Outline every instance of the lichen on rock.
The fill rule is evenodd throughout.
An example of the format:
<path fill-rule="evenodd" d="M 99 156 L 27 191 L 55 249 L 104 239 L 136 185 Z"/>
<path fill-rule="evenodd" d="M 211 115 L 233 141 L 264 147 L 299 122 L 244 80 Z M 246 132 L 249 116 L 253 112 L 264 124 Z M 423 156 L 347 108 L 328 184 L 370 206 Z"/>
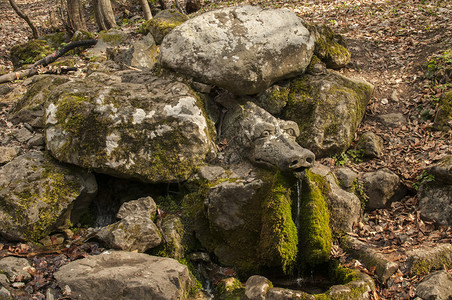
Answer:
<path fill-rule="evenodd" d="M 134 178 L 148 182 L 172 182 L 186 180 L 204 160 L 211 147 L 211 136 L 201 103 L 189 87 L 181 83 L 163 80 L 150 76 L 147 85 L 121 82 L 121 78 L 110 75 L 114 80 L 109 83 L 106 79 L 103 84 L 90 78 L 102 78 L 110 76 L 92 72 L 85 80 L 79 80 L 65 84 L 50 95 L 46 108 L 45 121 L 45 128 L 47 147 L 57 159 L 103 173 L 125 178 Z"/>
<path fill-rule="evenodd" d="M 93 175 L 78 169 L 61 165 L 49 156 L 39 152 L 29 152 L 11 161 L 0 169 L 0 234 L 12 240 L 23 240 L 36 241 L 48 234 L 59 226 L 68 226 L 78 221 L 80 214 L 74 213 L 73 206 L 80 212 L 87 207 L 97 191 L 97 185 Z"/>
<path fill-rule="evenodd" d="M 297 143 L 310 150 L 318 157 L 324 157 L 345 151 L 351 144 L 354 138 L 355 132 L 364 115 L 366 106 L 370 99 L 374 87 L 366 82 L 347 78 L 333 71 L 329 71 L 327 74 L 316 76 L 306 74 L 291 81 L 289 99 L 285 108 L 282 113 L 282 117 L 296 122 L 300 128 L 300 135 L 297 139 Z"/>

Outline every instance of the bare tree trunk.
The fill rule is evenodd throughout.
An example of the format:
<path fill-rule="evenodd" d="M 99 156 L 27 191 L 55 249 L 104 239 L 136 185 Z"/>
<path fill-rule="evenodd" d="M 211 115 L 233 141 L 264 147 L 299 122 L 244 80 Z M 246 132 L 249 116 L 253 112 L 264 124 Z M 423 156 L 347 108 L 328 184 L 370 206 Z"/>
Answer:
<path fill-rule="evenodd" d="M 38 32 L 36 28 L 28 17 L 28 16 L 23 13 L 17 6 L 14 0 L 9 0 L 10 5 L 11 5 L 14 10 L 19 16 L 20 17 L 25 20 L 30 27 L 33 33 L 33 38 L 37 39 L 39 37 Z"/>
<path fill-rule="evenodd" d="M 68 23 L 72 30 L 74 32 L 78 30 L 82 30 L 87 31 L 86 20 L 85 22 L 84 13 L 81 4 L 80 0 L 67 0 L 67 5 Z"/>
<path fill-rule="evenodd" d="M 150 8 L 148 0 L 139 0 L 141 1 L 141 5 L 143 10 L 145 19 L 146 21 L 152 19 L 153 17 Z"/>
<path fill-rule="evenodd" d="M 114 14 L 111 4 L 110 0 L 96 0 L 94 1 L 95 5 L 95 12 L 97 24 L 100 30 L 109 30 L 109 29 L 117 26 L 115 21 Z"/>

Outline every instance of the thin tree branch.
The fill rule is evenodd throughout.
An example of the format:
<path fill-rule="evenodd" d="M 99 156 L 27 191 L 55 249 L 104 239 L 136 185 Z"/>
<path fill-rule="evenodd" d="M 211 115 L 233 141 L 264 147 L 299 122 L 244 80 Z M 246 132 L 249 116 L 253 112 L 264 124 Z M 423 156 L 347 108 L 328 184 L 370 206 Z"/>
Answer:
<path fill-rule="evenodd" d="M 31 29 L 33 33 L 33 38 L 36 39 L 39 37 L 38 32 L 36 28 L 31 21 L 27 15 L 26 15 L 19 9 L 14 0 L 9 0 L 10 5 L 11 5 L 14 10 L 19 16 L 20 17 L 25 20 Z"/>
<path fill-rule="evenodd" d="M 40 60 L 34 64 L 31 68 L 25 70 L 17 71 L 19 72 L 14 72 L 0 76 L 0 83 L 3 83 L 21 79 L 25 77 L 29 77 L 38 74 L 37 66 L 46 66 L 65 54 L 69 51 L 75 48 L 83 46 L 92 46 L 96 44 L 98 40 L 92 39 L 88 39 L 90 40 L 85 40 L 73 42 L 61 48 L 54 53 Z"/>

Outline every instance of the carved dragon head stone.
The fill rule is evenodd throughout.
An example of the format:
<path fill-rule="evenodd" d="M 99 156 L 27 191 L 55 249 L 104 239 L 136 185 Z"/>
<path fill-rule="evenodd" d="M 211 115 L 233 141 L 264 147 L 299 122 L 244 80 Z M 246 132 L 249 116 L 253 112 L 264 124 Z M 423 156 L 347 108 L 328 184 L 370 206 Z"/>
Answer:
<path fill-rule="evenodd" d="M 228 143 L 240 152 L 242 156 L 247 158 L 253 163 L 277 167 L 283 171 L 299 171 L 312 166 L 315 160 L 315 155 L 310 151 L 300 146 L 295 140 L 300 133 L 298 126 L 295 122 L 283 120 L 276 118 L 269 113 L 252 102 L 247 102 L 243 105 L 238 105 L 228 111 L 223 122 L 223 136 L 227 139 Z"/>

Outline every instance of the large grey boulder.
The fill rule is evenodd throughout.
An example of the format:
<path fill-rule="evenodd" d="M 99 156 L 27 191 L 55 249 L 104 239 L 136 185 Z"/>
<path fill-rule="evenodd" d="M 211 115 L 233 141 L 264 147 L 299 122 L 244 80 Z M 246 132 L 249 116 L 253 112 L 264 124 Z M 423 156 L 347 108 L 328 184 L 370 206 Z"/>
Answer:
<path fill-rule="evenodd" d="M 324 75 L 313 76 L 307 74 L 291 81 L 287 104 L 282 113 L 283 118 L 294 121 L 299 125 L 301 135 L 296 139 L 300 144 L 314 152 L 317 157 L 323 157 L 342 152 L 349 148 L 354 138 L 356 130 L 362 119 L 373 90 L 373 86 L 366 82 L 347 78 L 335 72 L 331 71 Z"/>
<path fill-rule="evenodd" d="M 302 74 L 310 62 L 314 48 L 314 38 L 296 14 L 288 10 L 282 9 L 265 9 L 258 6 L 241 6 L 225 8 L 205 13 L 188 21 L 177 27 L 164 38 L 161 47 L 161 62 L 163 66 L 190 75 L 203 81 L 226 89 L 237 95 L 256 94 L 264 90 L 276 81 Z"/>
<path fill-rule="evenodd" d="M 47 154 L 40 152 L 30 152 L 16 158 L 4 166 L 0 170 L 0 235 L 13 240 L 38 240 L 48 234 L 58 226 L 67 226 L 78 221 L 79 217 L 85 212 L 97 191 L 97 184 L 93 175 L 85 171 L 59 164 Z"/>
<path fill-rule="evenodd" d="M 187 266 L 180 264 L 175 259 L 151 256 L 146 254 L 116 251 L 109 251 L 101 254 L 74 261 L 62 267 L 54 275 L 60 287 L 70 293 L 69 297 L 76 299 L 98 300 L 107 299 L 186 299 L 192 283 Z"/>
<path fill-rule="evenodd" d="M 134 178 L 147 182 L 172 182 L 186 180 L 204 160 L 211 149 L 211 136 L 201 102 L 189 87 L 179 82 L 173 82 L 137 72 L 127 72 L 115 75 L 109 75 L 94 72 L 84 80 L 78 80 L 64 84 L 50 95 L 45 110 L 45 128 L 47 149 L 59 160 L 110 175 L 125 178 Z"/>

